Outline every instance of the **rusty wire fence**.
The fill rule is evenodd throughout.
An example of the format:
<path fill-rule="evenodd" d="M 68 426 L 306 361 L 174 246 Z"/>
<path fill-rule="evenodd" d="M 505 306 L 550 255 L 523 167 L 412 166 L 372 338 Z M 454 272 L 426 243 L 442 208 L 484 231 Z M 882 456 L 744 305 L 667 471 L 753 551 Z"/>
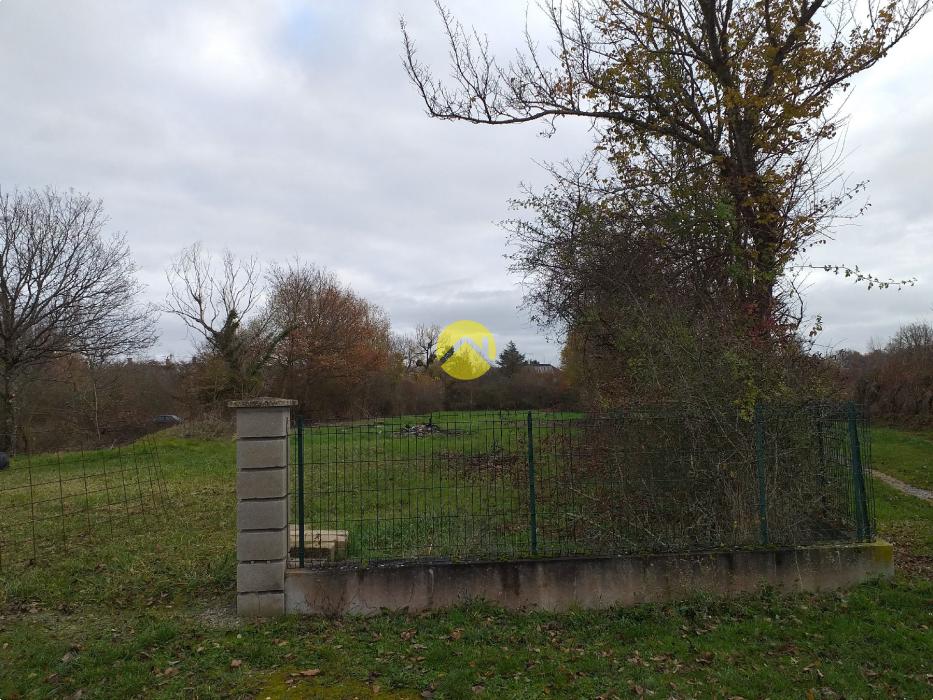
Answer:
<path fill-rule="evenodd" d="M 6 574 L 21 567 L 59 559 L 73 550 L 109 541 L 117 541 L 148 526 L 151 520 L 161 514 L 166 504 L 166 489 L 156 442 L 150 437 L 142 437 L 128 444 L 85 449 L 73 441 L 68 449 L 32 453 L 21 448 L 12 454 L 0 452 L 0 574 Z"/>
<path fill-rule="evenodd" d="M 324 424 L 296 420 L 291 445 L 291 549 L 295 566 L 626 554 L 864 540 L 872 537 L 874 524 L 868 420 L 856 405 L 815 403 L 796 406 L 757 406 L 753 413 L 678 406 L 634 407 L 610 414 L 526 412 L 459 412 Z"/>

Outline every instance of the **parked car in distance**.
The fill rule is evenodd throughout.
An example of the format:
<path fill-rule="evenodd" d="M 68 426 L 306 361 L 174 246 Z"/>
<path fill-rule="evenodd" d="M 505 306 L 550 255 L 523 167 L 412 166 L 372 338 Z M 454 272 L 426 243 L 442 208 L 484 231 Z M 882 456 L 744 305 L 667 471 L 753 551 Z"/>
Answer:
<path fill-rule="evenodd" d="M 172 414 L 163 414 L 155 417 L 152 421 L 156 424 L 163 427 L 167 427 L 177 425 L 182 423 L 183 419 L 176 415 Z"/>

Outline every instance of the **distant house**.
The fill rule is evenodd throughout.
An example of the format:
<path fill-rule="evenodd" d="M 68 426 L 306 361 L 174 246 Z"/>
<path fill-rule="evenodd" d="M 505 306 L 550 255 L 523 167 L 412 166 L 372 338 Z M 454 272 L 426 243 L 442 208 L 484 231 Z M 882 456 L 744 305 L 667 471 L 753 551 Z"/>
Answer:
<path fill-rule="evenodd" d="M 523 367 L 523 371 L 536 373 L 537 374 L 551 374 L 560 372 L 560 369 L 551 364 L 545 363 L 532 362 Z"/>

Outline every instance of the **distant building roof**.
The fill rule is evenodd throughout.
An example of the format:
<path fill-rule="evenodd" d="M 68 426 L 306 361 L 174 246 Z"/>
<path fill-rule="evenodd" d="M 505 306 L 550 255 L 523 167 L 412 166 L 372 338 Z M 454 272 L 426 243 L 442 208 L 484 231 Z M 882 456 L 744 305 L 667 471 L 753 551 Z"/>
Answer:
<path fill-rule="evenodd" d="M 558 372 L 559 368 L 555 367 L 554 365 L 546 363 L 530 363 L 524 367 L 525 370 L 538 373 L 551 373 Z"/>

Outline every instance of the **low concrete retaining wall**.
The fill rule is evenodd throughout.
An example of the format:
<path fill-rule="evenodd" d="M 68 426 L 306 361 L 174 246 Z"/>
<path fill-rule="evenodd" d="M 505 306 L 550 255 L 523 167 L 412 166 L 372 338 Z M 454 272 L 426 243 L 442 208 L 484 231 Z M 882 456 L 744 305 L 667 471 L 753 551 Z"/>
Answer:
<path fill-rule="evenodd" d="M 286 612 L 319 615 L 370 615 L 385 610 L 405 610 L 413 612 L 444 608 L 479 599 L 510 609 L 566 610 L 573 608 L 597 608 L 681 599 L 700 591 L 725 596 L 754 590 L 766 585 L 786 590 L 815 591 L 841 588 L 893 573 L 891 544 L 879 541 L 871 543 L 827 545 L 782 549 L 611 557 L 459 563 L 419 564 L 385 567 L 286 570 L 284 587 Z"/>

